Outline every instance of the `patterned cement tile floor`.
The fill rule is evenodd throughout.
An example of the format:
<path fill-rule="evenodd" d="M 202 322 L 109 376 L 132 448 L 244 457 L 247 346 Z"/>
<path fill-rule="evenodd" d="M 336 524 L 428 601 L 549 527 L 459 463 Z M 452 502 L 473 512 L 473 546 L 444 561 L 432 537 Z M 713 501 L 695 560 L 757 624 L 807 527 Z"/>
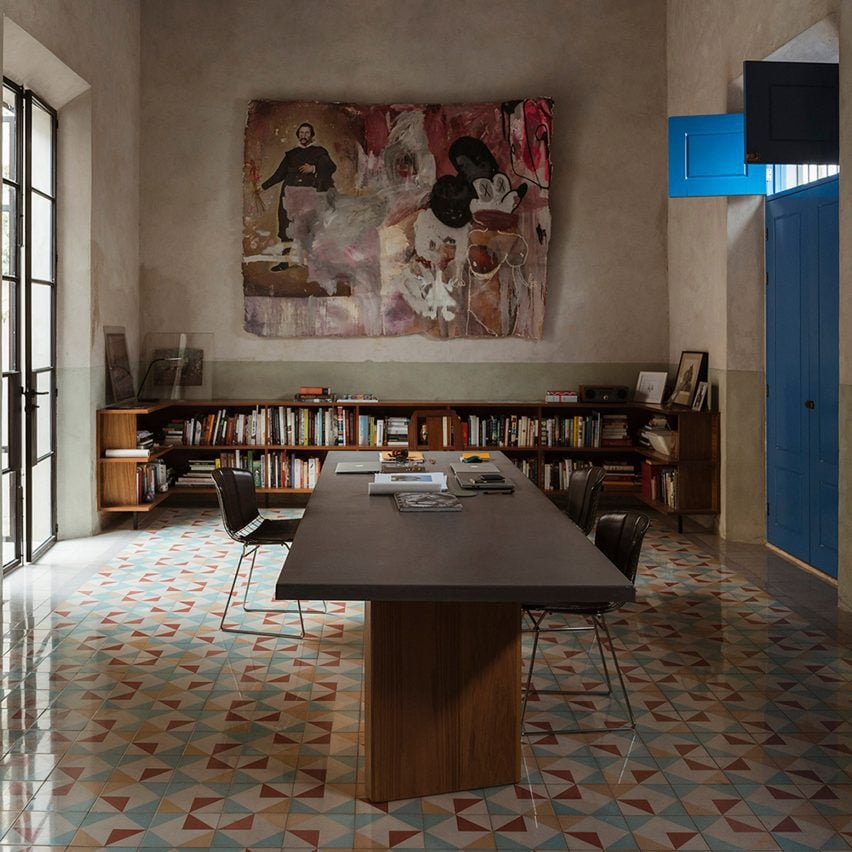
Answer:
<path fill-rule="evenodd" d="M 796 570 L 803 608 L 781 602 L 791 585 L 772 595 L 760 587 L 776 582 L 764 563 L 736 566 L 730 549 L 719 551 L 712 537 L 677 535 L 655 521 L 641 557 L 637 601 L 610 618 L 638 719 L 636 732 L 553 737 L 546 732 L 569 718 L 618 720 L 623 708 L 585 697 L 567 706 L 551 696 L 532 696 L 526 724 L 543 732 L 524 741 L 522 783 L 375 806 L 364 802 L 361 742 L 362 604 L 330 602 L 328 614 L 308 617 L 309 638 L 302 642 L 221 633 L 217 625 L 239 550 L 225 535 L 215 511 L 162 510 L 146 528 L 58 545 L 42 563 L 13 572 L 4 586 L 0 696 L 0 849 L 496 849 L 849 849 L 852 845 L 852 633 L 832 623 L 824 585 Z M 541 689 L 553 675 L 589 690 L 598 682 L 587 646 L 567 637 L 547 643 L 535 681 Z M 280 551 L 266 550 L 258 587 L 276 575 Z"/>

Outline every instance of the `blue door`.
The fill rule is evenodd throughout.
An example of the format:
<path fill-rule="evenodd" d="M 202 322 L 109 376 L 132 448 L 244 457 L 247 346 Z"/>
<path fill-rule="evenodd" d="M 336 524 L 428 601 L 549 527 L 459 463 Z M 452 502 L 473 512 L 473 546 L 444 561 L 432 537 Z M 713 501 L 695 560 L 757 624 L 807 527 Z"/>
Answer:
<path fill-rule="evenodd" d="M 839 266 L 838 179 L 834 177 L 769 198 L 766 205 L 767 237 L 766 361 L 767 379 L 767 538 L 770 543 L 832 576 L 837 576 L 838 490 L 838 350 Z"/>

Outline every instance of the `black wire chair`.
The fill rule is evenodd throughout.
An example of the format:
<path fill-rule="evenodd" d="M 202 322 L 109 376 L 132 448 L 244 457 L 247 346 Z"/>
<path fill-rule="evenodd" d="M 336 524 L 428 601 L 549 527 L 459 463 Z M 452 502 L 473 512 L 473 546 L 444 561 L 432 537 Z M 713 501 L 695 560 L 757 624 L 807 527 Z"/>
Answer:
<path fill-rule="evenodd" d="M 558 730 L 523 731 L 525 735 L 546 735 L 550 734 L 631 730 L 635 728 L 635 720 L 627 691 L 605 616 L 623 606 L 623 602 L 604 602 L 578 603 L 566 602 L 554 604 L 522 604 L 522 609 L 533 624 L 534 640 L 524 692 L 522 716 L 525 716 L 530 693 L 564 695 L 611 695 L 613 689 L 601 635 L 604 634 L 624 698 L 629 721 L 621 725 L 592 728 L 566 728 Z M 603 666 L 607 690 L 595 692 L 557 689 L 545 690 L 533 689 L 532 680 L 540 633 L 546 632 L 569 633 L 593 630 Z M 595 536 L 595 544 L 632 584 L 635 580 L 642 544 L 650 522 L 646 515 L 636 512 L 614 512 L 603 514 L 598 521 Z M 562 624 L 554 627 L 541 625 L 555 614 L 569 616 L 584 616 L 591 622 L 580 625 Z"/>
<path fill-rule="evenodd" d="M 258 510 L 254 479 L 249 471 L 232 468 L 218 468 L 211 474 L 221 509 L 224 526 L 229 536 L 243 546 L 220 623 L 220 629 L 225 632 L 302 639 L 306 635 L 301 601 L 296 601 L 300 627 L 299 634 L 226 626 L 226 622 L 244 559 L 250 557 L 249 571 L 242 603 L 243 610 L 248 613 L 287 613 L 286 608 L 250 607 L 248 601 L 257 552 L 261 546 L 268 545 L 284 546 L 288 551 L 300 521 L 293 519 L 272 519 L 261 516 Z"/>

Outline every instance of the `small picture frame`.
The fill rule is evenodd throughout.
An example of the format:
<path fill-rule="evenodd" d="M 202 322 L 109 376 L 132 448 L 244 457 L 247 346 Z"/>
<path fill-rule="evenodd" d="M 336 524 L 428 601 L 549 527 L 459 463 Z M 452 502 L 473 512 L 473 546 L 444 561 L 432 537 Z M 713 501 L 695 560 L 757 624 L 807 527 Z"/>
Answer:
<path fill-rule="evenodd" d="M 692 411 L 702 411 L 705 405 L 707 399 L 709 384 L 707 381 L 700 381 L 697 386 L 697 387 L 692 405 Z"/>
<path fill-rule="evenodd" d="M 691 407 L 694 399 L 698 383 L 707 380 L 707 352 L 683 351 L 680 357 L 680 361 L 673 391 L 668 401 L 668 405 Z"/>
<path fill-rule="evenodd" d="M 640 371 L 638 375 L 637 383 L 633 398 L 635 402 L 653 403 L 657 404 L 661 403 L 666 384 L 667 376 L 667 372 L 660 372 Z"/>

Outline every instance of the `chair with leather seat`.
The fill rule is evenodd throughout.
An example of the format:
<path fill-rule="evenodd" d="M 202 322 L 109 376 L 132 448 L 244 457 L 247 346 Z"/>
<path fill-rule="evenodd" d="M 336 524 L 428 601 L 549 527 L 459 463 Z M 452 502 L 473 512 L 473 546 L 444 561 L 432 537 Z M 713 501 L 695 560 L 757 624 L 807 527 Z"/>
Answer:
<path fill-rule="evenodd" d="M 635 720 L 629 698 L 605 616 L 620 608 L 624 603 L 603 601 L 590 603 L 567 602 L 554 604 L 523 603 L 521 608 L 533 624 L 534 639 L 525 686 L 522 715 L 526 714 L 530 694 L 581 695 L 612 695 L 612 685 L 601 635 L 603 633 L 624 697 L 629 722 L 619 725 L 594 728 L 566 728 L 559 730 L 524 731 L 525 734 L 548 734 L 626 730 L 635 729 Z M 536 656 L 541 633 L 579 632 L 593 630 L 602 661 L 606 690 L 597 692 L 553 689 L 535 689 L 532 684 Z M 598 521 L 595 533 L 595 545 L 624 575 L 632 584 L 635 580 L 642 543 L 650 523 L 648 517 L 638 512 L 612 512 L 603 514 Z M 579 625 L 562 622 L 553 627 L 549 623 L 554 615 L 569 617 L 576 616 L 588 618 L 588 623 Z"/>
<path fill-rule="evenodd" d="M 221 510 L 224 526 L 229 536 L 243 546 L 220 623 L 220 629 L 225 632 L 304 639 L 305 631 L 301 602 L 296 601 L 300 627 L 298 634 L 226 626 L 227 617 L 244 559 L 250 557 L 249 571 L 242 604 L 244 612 L 287 613 L 285 609 L 248 607 L 248 598 L 257 552 L 262 545 L 284 546 L 288 551 L 299 523 L 298 519 L 272 519 L 261 516 L 258 510 L 255 484 L 252 474 L 246 470 L 231 468 L 220 468 L 211 473 Z"/>
<path fill-rule="evenodd" d="M 584 535 L 588 535 L 594 526 L 600 495 L 602 491 L 605 474 L 604 468 L 597 466 L 576 469 L 572 472 L 568 483 L 566 512 L 571 519 L 583 531 Z"/>
<path fill-rule="evenodd" d="M 420 409 L 412 412 L 409 422 L 408 445 L 411 450 L 460 450 L 464 448 L 461 421 L 457 413 L 449 408 L 435 408 L 433 409 Z"/>

